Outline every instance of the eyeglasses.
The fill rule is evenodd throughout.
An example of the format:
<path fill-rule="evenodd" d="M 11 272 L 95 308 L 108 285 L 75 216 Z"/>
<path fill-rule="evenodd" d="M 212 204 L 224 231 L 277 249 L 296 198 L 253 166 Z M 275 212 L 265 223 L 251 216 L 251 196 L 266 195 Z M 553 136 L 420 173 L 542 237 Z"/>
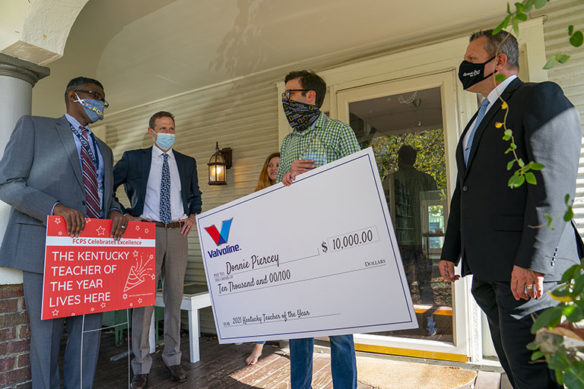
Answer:
<path fill-rule="evenodd" d="M 94 99 L 97 100 L 104 102 L 104 108 L 108 108 L 109 106 L 109 104 L 101 94 L 95 91 L 90 90 L 86 90 L 78 89 L 73 91 L 78 92 L 80 92 L 88 94 Z"/>
<path fill-rule="evenodd" d="M 293 92 L 305 92 L 309 90 L 307 89 L 288 89 L 290 90 L 286 90 L 282 93 L 282 97 L 288 100 L 289 100 Z"/>

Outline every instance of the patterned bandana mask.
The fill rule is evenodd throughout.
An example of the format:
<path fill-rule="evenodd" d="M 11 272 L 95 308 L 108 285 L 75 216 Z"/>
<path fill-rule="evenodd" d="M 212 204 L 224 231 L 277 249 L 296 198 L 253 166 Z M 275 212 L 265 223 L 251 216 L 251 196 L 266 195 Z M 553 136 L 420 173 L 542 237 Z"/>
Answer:
<path fill-rule="evenodd" d="M 320 111 L 317 106 L 282 98 L 282 103 L 284 112 L 291 127 L 298 132 L 302 132 L 310 128 L 320 115 Z"/>

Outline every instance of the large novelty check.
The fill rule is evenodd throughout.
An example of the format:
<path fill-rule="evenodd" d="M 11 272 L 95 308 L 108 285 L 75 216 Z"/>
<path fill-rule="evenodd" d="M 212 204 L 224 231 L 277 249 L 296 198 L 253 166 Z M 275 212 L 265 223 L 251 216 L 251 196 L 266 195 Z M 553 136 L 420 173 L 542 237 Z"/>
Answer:
<path fill-rule="evenodd" d="M 197 225 L 214 315 L 220 343 L 297 338 L 418 328 L 408 287 L 373 153 L 370 148 L 300 175 L 289 188 L 278 184 L 198 215 Z"/>

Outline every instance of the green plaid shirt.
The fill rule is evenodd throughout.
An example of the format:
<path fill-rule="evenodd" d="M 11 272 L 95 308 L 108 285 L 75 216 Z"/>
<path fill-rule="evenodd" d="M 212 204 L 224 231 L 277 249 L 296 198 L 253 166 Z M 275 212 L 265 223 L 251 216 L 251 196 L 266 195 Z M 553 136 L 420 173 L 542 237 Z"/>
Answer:
<path fill-rule="evenodd" d="M 281 182 L 284 175 L 289 172 L 293 161 L 300 159 L 313 159 L 316 168 L 361 150 L 353 130 L 349 125 L 334 119 L 329 118 L 322 112 L 319 117 L 311 128 L 303 132 L 298 132 L 294 130 L 283 139 L 281 150 L 281 158 L 277 178 L 277 182 Z"/>

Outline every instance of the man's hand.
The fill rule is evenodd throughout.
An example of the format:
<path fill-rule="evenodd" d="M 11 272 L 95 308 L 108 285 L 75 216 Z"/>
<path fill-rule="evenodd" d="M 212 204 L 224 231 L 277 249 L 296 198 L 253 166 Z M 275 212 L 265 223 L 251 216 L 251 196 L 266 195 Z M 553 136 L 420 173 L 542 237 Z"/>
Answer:
<path fill-rule="evenodd" d="M 314 160 L 307 159 L 305 160 L 294 160 L 292 164 L 289 172 L 284 175 L 282 179 L 282 183 L 286 186 L 290 186 L 295 180 L 297 175 L 301 174 L 310 170 L 314 168 Z"/>
<path fill-rule="evenodd" d="M 544 275 L 540 273 L 514 265 L 511 276 L 511 290 L 515 299 L 518 300 L 522 299 L 527 300 L 531 298 L 540 298 L 543 294 L 543 289 Z"/>
<path fill-rule="evenodd" d="M 182 224 L 181 229 L 181 234 L 185 236 L 187 236 L 195 225 L 196 225 L 196 216 L 195 214 L 191 214 L 188 218 L 182 219 L 178 221 Z"/>
<path fill-rule="evenodd" d="M 64 218 L 66 223 L 67 230 L 67 234 L 73 237 L 78 237 L 83 230 L 85 226 L 85 219 L 81 211 L 71 208 L 65 206 L 61 204 L 56 204 L 53 210 L 53 216 L 60 216 Z"/>
<path fill-rule="evenodd" d="M 120 240 L 123 234 L 125 233 L 128 222 L 128 219 L 116 210 L 111 210 L 109 213 L 108 218 L 112 220 L 112 226 L 111 237 L 116 241 Z"/>
<path fill-rule="evenodd" d="M 445 260 L 440 260 L 439 263 L 439 269 L 441 274 L 443 278 L 447 281 L 453 282 L 459 279 L 460 277 L 459 275 L 455 275 L 454 264 L 455 263 Z"/>
<path fill-rule="evenodd" d="M 297 175 L 301 174 L 310 170 L 314 169 L 314 160 L 308 159 L 304 159 L 306 160 L 294 160 L 291 166 L 290 171 L 290 172 L 294 178 L 295 179 Z"/>

